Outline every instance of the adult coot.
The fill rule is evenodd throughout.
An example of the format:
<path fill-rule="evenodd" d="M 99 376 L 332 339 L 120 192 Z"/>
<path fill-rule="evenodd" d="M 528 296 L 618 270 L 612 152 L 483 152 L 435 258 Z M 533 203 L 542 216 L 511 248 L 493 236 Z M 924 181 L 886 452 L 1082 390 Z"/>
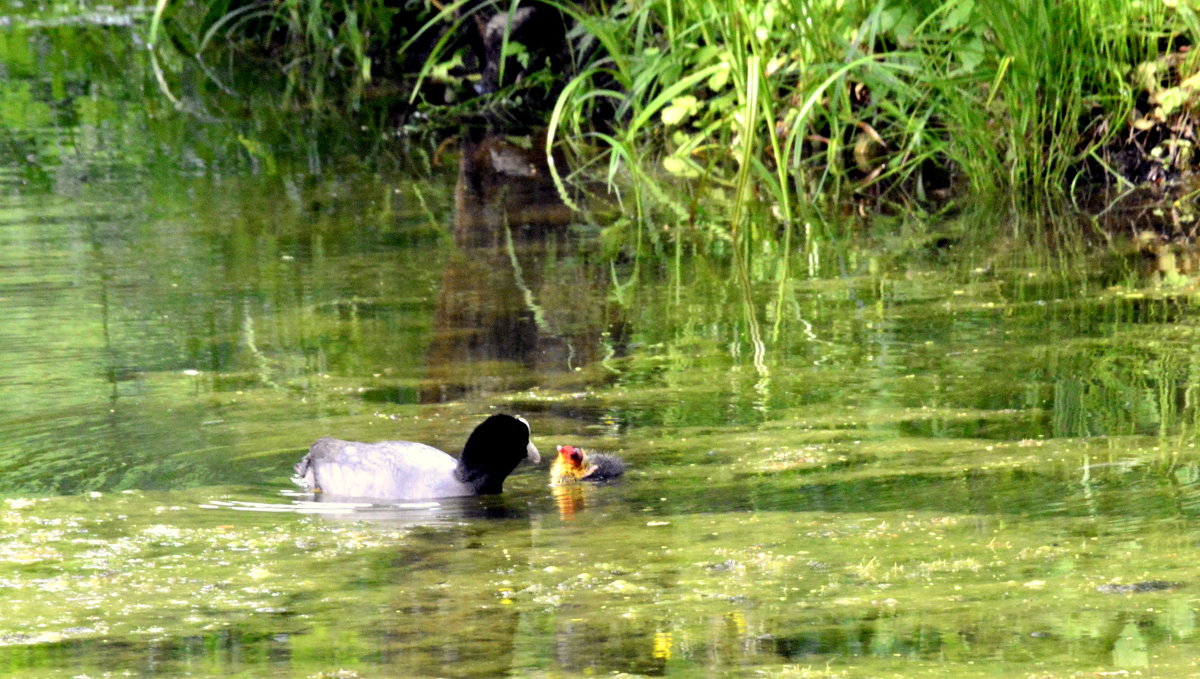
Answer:
<path fill-rule="evenodd" d="M 571 484 L 581 480 L 596 482 L 610 480 L 620 476 L 625 472 L 626 466 L 623 460 L 613 455 L 601 453 L 588 452 L 580 448 L 568 445 L 558 445 L 557 450 L 558 455 L 551 466 L 551 483 L 555 485 Z"/>
<path fill-rule="evenodd" d="M 440 450 L 421 443 L 406 441 L 390 441 L 368 443 L 322 438 L 314 443 L 307 454 L 295 466 L 296 482 L 306 489 L 326 495 L 393 500 L 423 499 L 500 493 L 505 479 L 523 459 L 540 462 L 538 451 L 530 440 L 530 427 L 523 418 L 499 414 L 489 417 L 476 427 L 467 440 L 458 460 Z"/>

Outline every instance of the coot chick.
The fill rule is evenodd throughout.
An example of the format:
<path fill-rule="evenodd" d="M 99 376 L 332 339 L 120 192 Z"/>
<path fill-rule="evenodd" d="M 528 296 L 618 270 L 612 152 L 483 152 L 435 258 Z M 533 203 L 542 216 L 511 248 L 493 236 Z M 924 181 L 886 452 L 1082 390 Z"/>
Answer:
<path fill-rule="evenodd" d="M 457 460 L 439 449 L 420 443 L 405 441 L 390 441 L 367 443 L 326 438 L 318 439 L 295 467 L 297 483 L 308 490 L 328 496 L 405 500 L 492 494 L 500 493 L 505 479 L 523 459 L 540 462 L 538 451 L 530 440 L 530 427 L 523 418 L 498 413 L 489 417 L 476 427 L 467 440 Z"/>
<path fill-rule="evenodd" d="M 613 455 L 601 453 L 591 453 L 577 447 L 561 444 L 557 449 L 558 454 L 551 466 L 551 483 L 555 485 L 571 484 L 581 480 L 596 482 L 606 481 L 620 476 L 626 471 L 626 465 L 621 459 Z"/>

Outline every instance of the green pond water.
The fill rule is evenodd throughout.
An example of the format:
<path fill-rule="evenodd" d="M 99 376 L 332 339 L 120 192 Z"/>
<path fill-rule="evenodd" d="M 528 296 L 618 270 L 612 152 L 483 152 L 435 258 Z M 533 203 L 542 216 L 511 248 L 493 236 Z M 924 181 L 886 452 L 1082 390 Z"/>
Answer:
<path fill-rule="evenodd" d="M 524 212 L 452 163 L 427 175 L 328 161 L 318 143 L 300 170 L 282 161 L 270 172 L 235 120 L 198 122 L 165 106 L 118 22 L 0 22 L 0 341 L 0 674 L 25 677 L 470 677 L 525 676 L 967 677 L 1196 676 L 1200 654 L 1200 456 L 1196 448 L 1200 371 L 1195 294 L 1186 278 L 1144 276 L 1138 262 L 1098 246 L 1041 244 L 1042 223 L 983 210 L 933 222 L 912 218 L 861 223 L 846 239 L 798 238 L 789 254 L 765 247 L 751 266 L 749 300 L 726 265 L 702 257 L 610 255 L 607 226 L 570 219 L 536 192 Z M 496 410 L 525 415 L 545 459 L 563 442 L 621 454 L 631 469 L 617 484 L 550 488 L 547 465 L 519 467 L 500 496 L 372 506 L 316 502 L 290 484 L 291 467 L 316 437 L 417 439 L 456 452 L 475 423 Z"/>

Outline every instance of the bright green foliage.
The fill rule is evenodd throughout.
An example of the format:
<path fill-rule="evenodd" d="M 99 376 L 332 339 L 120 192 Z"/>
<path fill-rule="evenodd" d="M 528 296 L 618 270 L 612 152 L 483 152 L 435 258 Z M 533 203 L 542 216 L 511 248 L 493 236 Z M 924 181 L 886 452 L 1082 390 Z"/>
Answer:
<path fill-rule="evenodd" d="M 626 210 L 643 217 L 651 206 L 678 221 L 698 225 L 708 246 L 731 240 L 746 207 L 765 208 L 786 230 L 813 218 L 812 207 L 855 198 L 939 205 L 946 197 L 995 192 L 1022 196 L 1021 203 L 1070 194 L 1083 176 L 1111 170 L 1097 151 L 1129 125 L 1134 101 L 1143 90 L 1159 98 L 1164 116 L 1189 108 L 1191 87 L 1167 88 L 1171 76 L 1143 68 L 1193 35 L 1196 18 L 1186 4 L 1116 0 L 994 0 L 652 0 L 579 3 L 547 0 L 575 22 L 566 41 L 577 64 L 550 117 L 551 140 L 573 152 L 575 173 L 594 177 L 598 166 Z M 399 107 L 420 106 L 428 118 L 479 116 L 522 105 L 520 90 L 473 98 L 479 65 L 463 40 L 493 13 L 517 9 L 511 0 L 403 4 L 374 0 L 283 0 L 271 3 L 213 0 L 199 6 L 159 0 L 148 35 L 151 44 L 171 44 L 200 64 L 212 88 L 248 91 L 218 59 L 254 53 L 238 41 L 258 43 L 264 63 L 279 62 L 285 104 L 319 110 L 333 102 L 370 116 L 362 102 L 387 95 Z M 570 69 L 534 61 L 527 45 L 506 42 L 501 52 L 527 68 L 526 94 L 551 92 Z M 181 86 L 157 71 L 165 91 Z M 212 48 L 222 42 L 234 47 L 228 53 Z M 1175 67 L 1186 78 L 1195 65 Z M 723 215 L 706 220 L 705 209 Z"/>
<path fill-rule="evenodd" d="M 732 190 L 743 162 L 756 198 L 766 200 L 777 219 L 788 226 L 801 222 L 808 207 L 829 197 L 943 198 L 968 188 L 976 192 L 1003 191 L 1034 198 L 1067 194 L 1082 163 L 1126 124 L 1134 97 L 1131 69 L 1158 54 L 1159 42 L 1184 32 L 1181 18 L 1163 3 L 1079 0 L 1050 3 L 1032 0 L 920 2 L 833 0 L 654 0 L 616 4 L 607 16 L 580 18 L 610 52 L 579 78 L 559 102 L 556 137 L 583 159 L 602 148 L 608 151 L 610 183 L 628 175 L 639 194 L 651 190 L 681 217 L 695 212 L 687 203 L 720 187 Z M 603 96 L 620 101 L 612 131 L 593 133 L 592 105 Z M 602 72 L 619 86 L 607 92 L 589 86 Z M 739 188 L 734 200 L 747 198 Z"/>
<path fill-rule="evenodd" d="M 746 0 L 543 1 L 573 19 L 566 46 L 574 64 L 540 62 L 528 45 L 506 40 L 500 52 L 525 70 L 522 85 L 477 97 L 481 65 L 468 40 L 496 12 L 515 11 L 521 4 L 512 0 L 399 3 L 376 0 L 209 1 L 198 5 L 158 0 L 148 35 L 157 57 L 155 75 L 181 108 L 207 105 L 223 91 L 260 101 L 266 89 L 284 93 L 265 104 L 314 112 L 353 110 L 357 124 L 387 132 L 400 119 L 409 138 L 422 127 L 453 131 L 466 120 L 536 124 L 562 87 L 549 119 L 551 144 L 570 153 L 573 176 L 560 164 L 551 171 L 563 185 L 582 177 L 606 179 L 622 211 L 636 219 L 665 214 L 668 227 L 637 232 L 660 252 L 679 239 L 714 251 L 750 253 L 761 240 L 779 243 L 847 200 L 941 207 L 949 198 L 998 194 L 1027 205 L 1078 194 L 1084 184 L 1100 179 L 1124 182 L 1103 149 L 1137 122 L 1133 104 L 1141 96 L 1157 108 L 1149 126 L 1194 108 L 1196 60 L 1177 48 L 1190 42 L 1200 22 L 1186 3 L 1115 0 Z M 1190 141 L 1160 151 L 1163 166 L 1179 167 L 1190 161 Z M 178 63 L 180 55 L 197 63 L 200 75 Z"/>

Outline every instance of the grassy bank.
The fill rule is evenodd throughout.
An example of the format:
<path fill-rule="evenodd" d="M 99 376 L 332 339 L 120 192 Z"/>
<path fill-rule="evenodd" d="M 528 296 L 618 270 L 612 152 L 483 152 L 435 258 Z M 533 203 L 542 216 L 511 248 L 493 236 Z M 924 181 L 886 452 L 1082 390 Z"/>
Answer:
<path fill-rule="evenodd" d="M 1185 8 L 1169 9 L 1162 3 L 1007 0 L 996 2 L 730 2 L 718 0 L 667 0 L 620 6 L 606 17 L 580 17 L 610 52 L 572 83 L 556 110 L 557 139 L 580 159 L 592 158 L 598 148 L 608 152 L 609 175 L 647 180 L 661 170 L 679 179 L 674 202 L 680 213 L 698 192 L 718 190 L 740 199 L 768 200 L 782 223 L 795 224 L 807 205 L 852 197 L 926 200 L 967 193 L 1003 192 L 1027 199 L 1068 194 L 1082 183 L 1122 182 L 1118 161 L 1104 155 L 1118 134 L 1129 134 L 1135 104 L 1192 70 L 1187 56 L 1140 82 L 1135 75 L 1164 54 L 1175 54 L 1194 17 Z M 595 133 L 588 110 L 595 97 L 618 99 L 623 114 L 613 132 Z M 601 70 L 620 85 L 611 92 L 597 92 L 588 85 Z"/>
<path fill-rule="evenodd" d="M 400 7 L 382 0 L 321 2 L 213 0 L 200 8 L 160 0 L 148 33 L 163 61 L 162 90 L 174 98 L 172 74 L 199 63 L 197 78 L 209 93 L 251 92 L 230 75 L 246 64 L 229 56 L 253 54 L 258 64 L 275 63 L 281 105 L 318 112 L 333 104 L 399 140 L 469 124 L 549 126 L 551 143 L 571 160 L 553 169 L 564 184 L 603 179 L 627 215 L 657 216 L 658 228 L 638 232 L 658 246 L 681 238 L 750 253 L 759 239 L 777 242 L 820 223 L 820 213 L 856 204 L 860 210 L 886 210 L 891 203 L 939 210 L 956 199 L 1001 195 L 1012 204 L 1025 205 L 1178 180 L 1191 168 L 1194 57 L 1188 49 L 1198 18 L 1185 4 L 1117 0 L 900 2 L 896 0 L 659 0 L 577 3 L 543 0 L 536 11 L 562 18 L 569 30 L 552 46 L 522 34 L 518 20 L 496 23 L 495 17 L 531 6 L 510 2 L 433 2 Z M 489 48 L 487 25 L 506 27 Z"/>

